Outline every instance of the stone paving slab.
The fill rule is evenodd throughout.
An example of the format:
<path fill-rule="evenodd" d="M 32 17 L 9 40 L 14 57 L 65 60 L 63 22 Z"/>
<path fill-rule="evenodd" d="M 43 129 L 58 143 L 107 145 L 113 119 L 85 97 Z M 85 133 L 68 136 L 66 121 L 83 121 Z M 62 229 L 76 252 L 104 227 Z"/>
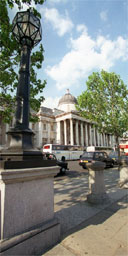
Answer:
<path fill-rule="evenodd" d="M 72 234 L 64 239 L 61 243 L 63 246 L 68 248 L 69 250 L 73 248 L 75 255 L 80 255 L 82 256 L 86 254 L 90 256 L 94 255 L 97 256 L 103 255 L 102 256 L 108 255 L 111 256 L 116 255 L 117 250 L 119 252 L 122 249 L 125 254 L 123 255 L 127 256 L 128 254 L 128 220 L 127 209 L 125 206 L 124 211 L 126 212 L 122 214 L 118 212 L 118 211 L 114 213 L 109 210 L 111 209 L 104 210 L 94 216 L 89 220 L 86 221 L 79 226 L 79 230 L 72 230 Z"/>
<path fill-rule="evenodd" d="M 73 254 L 72 249 L 68 250 L 70 249 L 64 247 L 64 246 L 60 244 L 56 246 L 51 250 L 49 251 L 44 255 L 51 256 L 58 256 L 56 255 L 63 256 L 74 256 L 74 252 Z"/>
<path fill-rule="evenodd" d="M 72 180 L 69 176 L 65 180 L 55 181 L 55 215 L 59 218 L 61 225 L 61 242 L 56 246 L 44 254 L 45 256 L 50 255 L 55 256 L 53 255 L 59 256 L 63 255 L 68 256 L 76 255 L 81 256 L 85 255 L 92 256 L 128 256 L 128 189 L 120 189 L 118 186 L 119 176 L 119 172 L 115 169 L 116 170 L 105 171 L 105 183 L 108 194 L 111 200 L 108 204 L 104 205 L 92 205 L 88 203 L 86 199 L 88 191 L 88 175 L 84 173 L 83 176 L 81 173 L 80 177 L 75 176 Z"/>

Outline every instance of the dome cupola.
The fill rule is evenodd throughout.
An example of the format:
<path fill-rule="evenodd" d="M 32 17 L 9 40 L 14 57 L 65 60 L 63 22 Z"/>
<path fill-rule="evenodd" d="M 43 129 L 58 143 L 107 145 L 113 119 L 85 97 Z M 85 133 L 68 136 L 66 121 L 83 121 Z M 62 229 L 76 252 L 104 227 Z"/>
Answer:
<path fill-rule="evenodd" d="M 76 103 L 77 105 L 77 101 L 76 98 L 72 95 L 70 93 L 68 88 L 67 91 L 65 95 L 60 99 L 58 105 L 58 109 L 62 110 L 66 112 L 73 111 L 71 110 L 76 110 L 75 105 Z"/>

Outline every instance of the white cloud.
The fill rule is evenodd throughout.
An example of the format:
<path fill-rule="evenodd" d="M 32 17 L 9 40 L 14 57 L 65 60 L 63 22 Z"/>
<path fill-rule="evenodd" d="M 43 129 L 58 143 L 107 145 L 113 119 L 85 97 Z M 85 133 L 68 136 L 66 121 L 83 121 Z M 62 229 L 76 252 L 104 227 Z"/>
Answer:
<path fill-rule="evenodd" d="M 42 103 L 41 105 L 45 107 L 52 108 L 57 108 L 59 100 L 60 100 L 60 97 L 56 97 L 52 98 L 53 97 L 49 97 L 45 98 L 45 99 Z"/>
<path fill-rule="evenodd" d="M 57 9 L 53 8 L 49 9 L 50 8 L 43 8 L 42 10 L 44 17 L 47 22 L 50 22 L 53 27 L 53 29 L 57 31 L 57 33 L 59 36 L 63 36 L 66 33 L 71 31 L 73 27 L 73 23 L 72 22 L 68 16 L 67 12 L 65 15 L 65 16 L 60 15 Z"/>
<path fill-rule="evenodd" d="M 73 86 L 78 86 L 80 79 L 86 79 L 92 71 L 104 69 L 109 71 L 112 66 L 114 66 L 117 60 L 124 61 L 128 60 L 128 40 L 126 40 L 121 36 L 114 40 L 113 41 L 107 38 L 102 36 L 98 36 L 95 40 L 89 36 L 88 32 L 84 29 L 78 38 L 74 39 L 70 37 L 70 50 L 62 59 L 59 63 L 51 67 L 47 67 L 46 72 L 56 83 L 57 88 L 61 90 L 62 89 Z"/>
<path fill-rule="evenodd" d="M 107 11 L 103 11 L 100 13 L 100 17 L 102 21 L 107 21 L 108 17 L 107 16 Z"/>
<path fill-rule="evenodd" d="M 77 25 L 76 30 L 79 32 L 87 32 L 87 27 L 83 24 L 79 24 L 81 25 Z"/>

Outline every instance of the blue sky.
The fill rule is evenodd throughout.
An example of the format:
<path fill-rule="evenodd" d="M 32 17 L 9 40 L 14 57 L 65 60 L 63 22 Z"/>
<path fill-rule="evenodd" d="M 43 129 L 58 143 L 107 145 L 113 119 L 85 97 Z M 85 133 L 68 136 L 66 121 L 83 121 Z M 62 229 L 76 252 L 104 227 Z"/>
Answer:
<path fill-rule="evenodd" d="M 128 36 L 128 0 L 46 0 L 43 6 L 37 6 L 38 9 L 42 16 L 41 23 L 42 21 L 42 29 L 43 33 L 42 42 L 45 50 L 44 57 L 44 61 L 42 66 L 42 70 L 38 72 L 38 77 L 42 80 L 47 79 L 47 84 L 44 93 L 45 101 L 42 105 L 49 107 L 56 107 L 60 98 L 66 93 L 66 89 L 69 89 L 72 94 L 77 97 L 79 95 L 86 89 L 86 81 L 89 75 L 94 71 L 100 71 L 103 69 L 110 72 L 114 72 L 120 75 L 124 82 L 128 84 Z"/>

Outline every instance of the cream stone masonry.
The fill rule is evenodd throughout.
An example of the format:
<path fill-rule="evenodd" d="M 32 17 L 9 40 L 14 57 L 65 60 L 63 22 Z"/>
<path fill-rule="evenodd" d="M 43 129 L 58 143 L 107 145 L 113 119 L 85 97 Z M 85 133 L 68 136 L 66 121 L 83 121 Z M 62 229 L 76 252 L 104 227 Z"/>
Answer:
<path fill-rule="evenodd" d="M 74 120 L 70 119 L 70 144 L 73 145 L 74 145 L 74 141 L 73 128 L 73 121 Z"/>
<path fill-rule="evenodd" d="M 65 119 L 64 122 L 64 144 L 67 145 L 67 123 Z"/>
<path fill-rule="evenodd" d="M 34 253 L 34 246 L 36 246 L 39 251 L 45 249 L 42 247 L 47 245 L 46 244 L 52 245 L 59 240 L 60 236 L 59 223 L 54 217 L 54 189 L 53 184 L 54 176 L 59 172 L 59 167 L 56 166 L 52 167 L 47 167 L 33 168 L 13 170 L 0 170 L 0 180 L 1 202 L 1 237 L 0 235 L 2 250 L 7 251 L 9 256 L 9 248 L 11 248 L 13 243 L 19 247 L 16 241 L 18 235 L 18 241 L 22 241 L 24 249 L 24 242 L 27 242 L 23 239 L 27 236 L 28 242 L 29 252 Z M 41 246 L 40 240 L 39 243 L 39 249 L 37 244 L 34 245 L 29 239 L 32 241 L 31 234 L 33 233 L 37 234 L 43 232 L 42 235 L 43 237 L 45 232 L 46 239 L 45 244 Z M 49 241 L 46 234 L 50 231 L 50 228 L 54 238 Z M 20 251 L 14 249 L 14 253 L 15 251 L 18 256 L 20 253 Z M 21 254 L 21 255 L 25 255 L 25 251 Z M 45 225 L 48 227 L 45 229 Z M 6 240 L 8 239 L 8 245 Z"/>
<path fill-rule="evenodd" d="M 87 196 L 87 200 L 89 203 L 96 204 L 102 204 L 107 202 L 108 200 L 109 202 L 109 198 L 106 192 L 104 180 L 104 173 L 105 163 L 98 161 L 93 162 L 95 163 L 87 163 L 86 165 L 89 172 L 89 194 Z"/>

